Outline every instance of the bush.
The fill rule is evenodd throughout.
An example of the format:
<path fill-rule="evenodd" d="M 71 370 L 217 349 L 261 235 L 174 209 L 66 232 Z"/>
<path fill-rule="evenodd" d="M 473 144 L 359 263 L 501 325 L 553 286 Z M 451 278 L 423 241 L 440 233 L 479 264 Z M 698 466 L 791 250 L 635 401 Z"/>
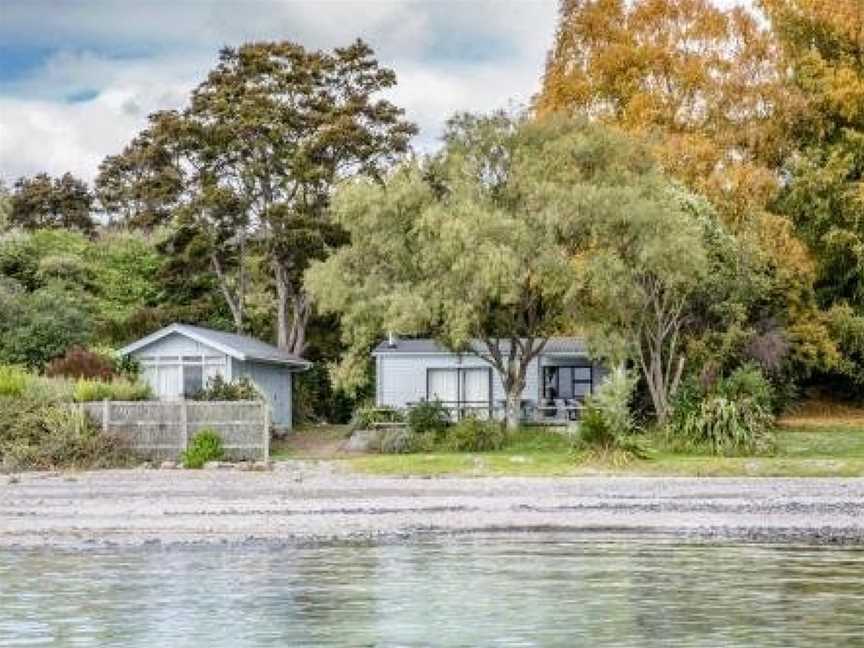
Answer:
<path fill-rule="evenodd" d="M 105 355 L 76 346 L 68 350 L 65 355 L 50 362 L 46 368 L 45 375 L 51 377 L 58 377 L 97 379 L 105 381 L 111 380 L 115 375 L 115 364 L 113 359 Z"/>
<path fill-rule="evenodd" d="M 210 461 L 217 461 L 223 458 L 224 451 L 221 437 L 215 431 L 208 429 L 204 429 L 194 436 L 189 446 L 182 456 L 183 465 L 187 468 L 198 469 L 202 468 L 204 464 Z"/>
<path fill-rule="evenodd" d="M 576 447 L 588 457 L 614 463 L 625 463 L 634 458 L 645 458 L 645 452 L 638 440 L 633 437 L 636 427 L 630 405 L 637 378 L 620 366 L 613 370 L 597 392 L 587 398 L 580 420 Z"/>
<path fill-rule="evenodd" d="M 128 465 L 133 457 L 117 437 L 102 434 L 83 413 L 66 403 L 50 403 L 29 398 L 0 398 L 0 459 L 5 469 L 49 469 L 70 467 L 85 468 L 99 468 Z"/>
<path fill-rule="evenodd" d="M 351 430 L 369 429 L 378 425 L 390 423 L 401 423 L 405 422 L 405 417 L 403 413 L 395 408 L 387 407 L 378 407 L 374 405 L 366 405 L 357 409 L 354 414 L 351 421 Z"/>
<path fill-rule="evenodd" d="M 206 387 L 201 391 L 192 397 L 193 400 L 204 401 L 238 401 L 261 400 L 262 396 L 250 379 L 245 376 L 233 381 L 225 381 L 223 377 L 217 374 L 208 380 Z"/>
<path fill-rule="evenodd" d="M 753 365 L 744 365 L 734 371 L 727 377 L 718 381 L 715 390 L 717 394 L 734 401 L 747 398 L 752 399 L 757 406 L 768 412 L 775 412 L 775 390 L 759 368 Z"/>
<path fill-rule="evenodd" d="M 439 400 L 421 402 L 410 409 L 407 416 L 408 427 L 412 434 L 417 435 L 430 434 L 437 442 L 443 440 L 450 422 L 450 416 L 448 411 Z"/>
<path fill-rule="evenodd" d="M 501 424 L 495 421 L 482 420 L 472 417 L 468 417 L 449 428 L 446 437 L 446 446 L 451 450 L 461 452 L 477 452 L 499 450 L 506 444 L 506 434 Z"/>
<path fill-rule="evenodd" d="M 719 378 L 706 394 L 693 382 L 686 383 L 676 397 L 674 413 L 666 436 L 672 450 L 706 449 L 714 455 L 769 452 L 773 447 L 773 438 L 771 431 L 774 420 L 775 391 L 760 369 L 751 365 L 746 365 L 734 371 L 727 377 Z"/>
<path fill-rule="evenodd" d="M 22 396 L 31 388 L 34 381 L 34 376 L 23 369 L 13 366 L 0 366 L 0 397 L 18 397 Z"/>
<path fill-rule="evenodd" d="M 686 419 L 679 433 L 689 445 L 696 447 L 706 447 L 713 453 L 719 455 L 727 454 L 767 452 L 773 448 L 773 438 L 771 431 L 773 416 L 758 401 L 751 397 L 740 397 L 736 401 L 722 395 L 710 395 L 701 402 L 698 412 Z"/>
<path fill-rule="evenodd" d="M 104 400 L 125 401 L 135 401 L 148 400 L 152 398 L 152 392 L 148 384 L 140 382 L 134 382 L 127 379 L 116 379 L 110 382 L 82 378 L 75 381 L 72 394 L 73 400 L 77 402 L 87 402 Z"/>

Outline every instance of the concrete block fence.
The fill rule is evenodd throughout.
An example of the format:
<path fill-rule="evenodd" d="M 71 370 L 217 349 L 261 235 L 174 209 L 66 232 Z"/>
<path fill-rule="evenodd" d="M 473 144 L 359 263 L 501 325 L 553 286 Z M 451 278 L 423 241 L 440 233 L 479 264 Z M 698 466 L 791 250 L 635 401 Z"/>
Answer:
<path fill-rule="evenodd" d="M 180 401 L 106 401 L 83 403 L 79 406 L 105 433 L 119 436 L 136 454 L 153 459 L 177 459 L 197 433 L 210 428 L 221 436 L 227 460 L 267 460 L 269 456 L 270 434 L 270 418 L 267 404 L 256 401 Z"/>

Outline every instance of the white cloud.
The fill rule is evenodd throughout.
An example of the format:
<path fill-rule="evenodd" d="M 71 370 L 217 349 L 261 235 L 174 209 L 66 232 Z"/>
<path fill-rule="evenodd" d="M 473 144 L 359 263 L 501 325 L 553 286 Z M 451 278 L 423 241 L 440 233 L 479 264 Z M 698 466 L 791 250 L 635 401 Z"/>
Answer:
<path fill-rule="evenodd" d="M 427 150 L 435 145 L 445 119 L 458 110 L 489 110 L 511 104 L 524 105 L 538 89 L 546 53 L 552 42 L 557 16 L 557 0 L 291 0 L 180 2 L 173 0 L 98 0 L 58 3 L 47 0 L 3 0 L 0 40 L 4 47 L 43 48 L 55 53 L 22 78 L 0 83 L 0 177 L 13 178 L 43 170 L 56 175 L 68 170 L 91 181 L 102 158 L 117 152 L 145 125 L 148 112 L 179 107 L 216 59 L 218 48 L 250 40 L 290 39 L 314 49 L 344 45 L 361 36 L 371 44 L 382 62 L 396 70 L 400 84 L 389 95 L 422 129 L 415 146 Z M 715 0 L 723 5 L 745 3 L 749 0 Z"/>
<path fill-rule="evenodd" d="M 215 60 L 219 47 L 254 39 L 291 39 L 313 48 L 341 46 L 360 36 L 371 44 L 382 62 L 396 70 L 400 85 L 389 94 L 421 128 L 418 148 L 433 147 L 445 119 L 458 110 L 487 110 L 516 101 L 524 104 L 537 89 L 545 56 L 554 32 L 557 0 L 445 0 L 434 2 L 376 0 L 299 2 L 95 2 L 58 4 L 11 0 L 0 23 L 0 43 L 59 50 L 24 78 L 0 85 L 0 176 L 11 178 L 44 170 L 54 174 L 70 171 L 90 181 L 104 155 L 115 153 L 146 123 L 146 115 L 154 110 L 179 107 Z"/>

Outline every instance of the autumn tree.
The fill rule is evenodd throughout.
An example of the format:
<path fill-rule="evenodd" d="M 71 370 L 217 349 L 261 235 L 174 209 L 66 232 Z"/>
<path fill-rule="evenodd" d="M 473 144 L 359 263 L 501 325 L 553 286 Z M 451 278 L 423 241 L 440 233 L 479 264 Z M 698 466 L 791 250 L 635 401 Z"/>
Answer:
<path fill-rule="evenodd" d="M 780 53 L 772 33 L 749 11 L 739 6 L 724 11 L 709 0 L 562 0 L 556 41 L 548 57 L 542 89 L 535 102 L 539 115 L 560 112 L 584 115 L 649 140 L 664 168 L 696 192 L 710 197 L 727 220 L 736 226 L 758 217 L 777 192 L 778 178 L 775 170 L 786 149 L 784 125 L 797 104 L 787 91 L 776 64 Z"/>
<path fill-rule="evenodd" d="M 783 47 L 783 61 L 789 70 L 788 83 L 806 104 L 789 130 L 796 147 L 783 166 L 787 181 L 777 204 L 778 209 L 792 218 L 799 233 L 814 252 L 818 263 L 818 290 L 824 306 L 840 301 L 848 301 L 860 309 L 864 306 L 864 155 L 864 4 L 856 0 L 764 0 L 762 4 Z"/>
<path fill-rule="evenodd" d="M 31 230 L 49 228 L 76 229 L 89 234 L 95 230 L 95 224 L 91 216 L 91 209 L 93 198 L 85 182 L 68 173 L 59 178 L 51 178 L 48 174 L 42 173 L 30 178 L 23 177 L 15 182 L 11 197 L 11 210 L 8 218 L 9 224 Z"/>

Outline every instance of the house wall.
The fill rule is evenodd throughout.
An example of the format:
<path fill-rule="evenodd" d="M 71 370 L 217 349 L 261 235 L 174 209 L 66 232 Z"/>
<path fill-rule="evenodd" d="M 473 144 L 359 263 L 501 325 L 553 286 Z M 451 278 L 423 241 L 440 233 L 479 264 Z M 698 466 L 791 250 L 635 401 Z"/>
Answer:
<path fill-rule="evenodd" d="M 427 370 L 434 368 L 491 368 L 490 364 L 475 355 L 439 354 L 412 354 L 403 352 L 376 355 L 376 405 L 401 408 L 426 398 L 427 381 Z M 589 362 L 588 357 L 583 355 L 542 355 L 531 362 L 526 375 L 526 385 L 522 394 L 522 399 L 536 401 L 541 397 L 541 367 L 547 365 L 564 365 Z M 505 393 L 502 382 L 497 372 L 493 370 L 492 379 L 493 391 L 492 396 L 494 404 L 505 399 Z M 594 379 L 595 388 L 605 376 L 607 371 L 599 365 L 595 364 Z"/>
<path fill-rule="evenodd" d="M 234 379 L 244 376 L 249 378 L 267 398 L 271 409 L 271 419 L 274 426 L 283 430 L 289 430 L 292 425 L 292 373 L 286 366 L 257 362 L 244 362 L 232 359 L 232 374 Z"/>
<path fill-rule="evenodd" d="M 130 354 L 142 365 L 142 379 L 146 381 L 160 400 L 176 400 L 183 397 L 177 389 L 172 389 L 172 381 L 159 376 L 159 371 L 178 372 L 179 387 L 182 387 L 182 371 L 183 357 L 195 356 L 204 359 L 204 386 L 209 378 L 217 374 L 229 381 L 247 375 L 266 398 L 271 409 L 271 421 L 274 426 L 283 429 L 290 429 L 292 420 L 292 375 L 288 367 L 267 363 L 239 361 L 221 352 L 178 333 L 173 333 Z"/>
<path fill-rule="evenodd" d="M 162 400 L 175 400 L 181 398 L 183 381 L 182 367 L 186 364 L 202 365 L 204 386 L 208 379 L 216 375 L 222 375 L 226 380 L 231 380 L 229 358 L 222 352 L 179 334 L 173 333 L 132 353 L 132 357 L 140 363 L 142 370 L 142 380 L 148 383 L 156 396 Z"/>

